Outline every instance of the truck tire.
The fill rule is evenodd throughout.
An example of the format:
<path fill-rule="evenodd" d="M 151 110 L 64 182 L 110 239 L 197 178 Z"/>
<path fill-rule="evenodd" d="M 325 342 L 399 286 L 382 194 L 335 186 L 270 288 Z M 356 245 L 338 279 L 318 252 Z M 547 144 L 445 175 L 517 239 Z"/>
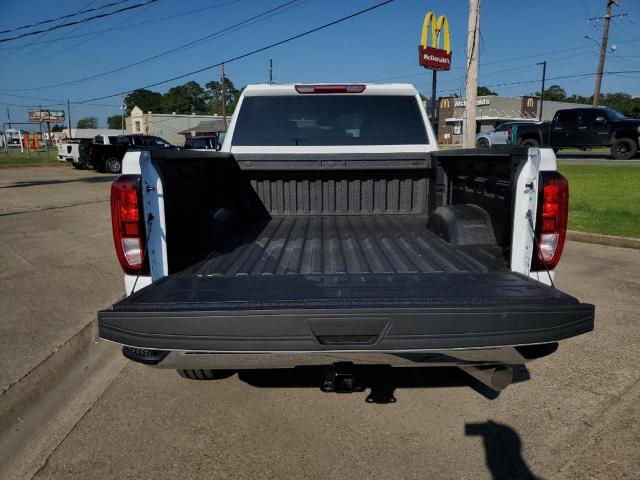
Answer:
<path fill-rule="evenodd" d="M 482 148 L 486 148 L 490 146 L 488 139 L 484 138 L 479 138 L 477 142 L 477 147 Z"/>
<path fill-rule="evenodd" d="M 520 142 L 520 146 L 529 147 L 539 147 L 540 144 L 538 140 L 536 139 L 530 138 L 532 139 L 526 139 Z"/>
<path fill-rule="evenodd" d="M 84 164 L 80 162 L 72 162 L 73 167 L 76 169 L 80 170 L 84 170 L 85 168 Z"/>
<path fill-rule="evenodd" d="M 121 160 L 115 157 L 109 157 L 104 163 L 104 169 L 107 173 L 116 174 L 121 172 Z"/>
<path fill-rule="evenodd" d="M 614 159 L 622 160 L 626 160 L 630 159 L 634 157 L 638 150 L 638 146 L 636 142 L 631 139 L 627 138 L 616 139 L 612 144 L 611 149 L 611 154 Z"/>
<path fill-rule="evenodd" d="M 201 369 L 188 369 L 186 370 L 177 370 L 179 375 L 183 378 L 194 380 L 208 380 L 225 379 L 230 377 L 236 373 L 235 371 L 231 370 L 223 370 Z"/>

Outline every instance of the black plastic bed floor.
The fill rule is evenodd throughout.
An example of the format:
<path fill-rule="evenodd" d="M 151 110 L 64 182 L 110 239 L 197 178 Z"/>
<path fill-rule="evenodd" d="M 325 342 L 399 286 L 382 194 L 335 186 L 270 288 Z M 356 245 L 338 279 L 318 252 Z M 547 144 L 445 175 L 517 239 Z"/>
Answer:
<path fill-rule="evenodd" d="M 373 216 L 288 216 L 274 217 L 238 233 L 204 261 L 190 268 L 180 275 L 212 276 L 219 275 L 278 275 L 297 274 L 310 275 L 406 273 L 459 272 L 486 272 L 492 270 L 506 270 L 506 265 L 500 247 L 455 247 L 426 230 L 426 217 L 415 215 Z"/>
<path fill-rule="evenodd" d="M 576 300 L 566 294 L 508 270 L 500 248 L 488 246 L 455 247 L 426 230 L 425 218 L 421 216 L 377 216 L 275 217 L 238 233 L 203 261 L 181 272 L 171 275 L 113 305 L 115 310 L 133 311 L 246 310 L 300 308 L 327 309 L 400 307 L 409 308 L 421 307 L 434 308 L 445 307 L 546 306 L 576 304 Z"/>

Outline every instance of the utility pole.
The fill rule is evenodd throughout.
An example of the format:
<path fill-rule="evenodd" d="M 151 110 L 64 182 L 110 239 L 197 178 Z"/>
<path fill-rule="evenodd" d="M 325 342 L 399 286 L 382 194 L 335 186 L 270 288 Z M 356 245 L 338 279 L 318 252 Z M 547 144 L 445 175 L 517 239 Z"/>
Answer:
<path fill-rule="evenodd" d="M 469 10 L 467 40 L 466 85 L 466 100 L 463 142 L 464 148 L 471 148 L 475 147 L 477 100 L 478 60 L 480 32 L 480 0 L 469 0 Z"/>
<path fill-rule="evenodd" d="M 605 63 L 608 38 L 612 9 L 613 4 L 618 5 L 617 0 L 607 0 L 607 12 L 604 18 L 604 27 L 602 41 L 600 49 L 600 55 L 593 99 L 593 107 L 597 107 L 599 105 L 601 85 L 604 66 Z"/>
<path fill-rule="evenodd" d="M 432 85 L 431 108 L 431 119 L 434 130 L 436 129 L 436 99 L 437 77 L 437 71 L 432 69 Z"/>
<path fill-rule="evenodd" d="M 273 63 L 272 59 L 270 59 L 269 64 L 269 82 L 268 82 L 271 86 L 273 83 Z"/>
<path fill-rule="evenodd" d="M 221 81 L 222 103 L 222 111 L 224 128 L 225 132 L 227 130 L 226 107 L 226 89 L 225 80 L 224 67 L 224 63 L 222 63 L 221 68 Z"/>
<path fill-rule="evenodd" d="M 8 126 L 10 130 L 11 128 L 11 124 L 10 111 L 8 106 L 7 108 L 7 112 Z"/>
<path fill-rule="evenodd" d="M 122 108 L 121 123 L 121 132 L 124 136 L 125 130 L 125 106 L 124 95 L 122 98 L 121 110 Z"/>
<path fill-rule="evenodd" d="M 541 65 L 543 66 L 542 75 L 542 81 L 540 97 L 540 107 L 539 120 L 542 121 L 543 108 L 544 100 L 544 94 L 546 75 L 546 69 L 547 61 L 542 61 L 544 62 L 537 63 L 537 65 Z"/>
<path fill-rule="evenodd" d="M 72 136 L 71 125 L 72 125 L 71 120 L 70 107 L 70 103 L 68 99 L 67 102 L 67 112 L 68 122 L 69 134 L 69 138 L 73 137 Z"/>

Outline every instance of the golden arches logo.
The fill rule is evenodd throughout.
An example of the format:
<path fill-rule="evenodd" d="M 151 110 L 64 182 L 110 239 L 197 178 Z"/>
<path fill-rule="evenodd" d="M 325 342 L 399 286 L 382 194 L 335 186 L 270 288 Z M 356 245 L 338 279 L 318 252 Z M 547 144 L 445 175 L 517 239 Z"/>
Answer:
<path fill-rule="evenodd" d="M 527 100 L 526 106 L 530 108 L 533 108 L 534 106 L 534 99 L 530 97 Z"/>
<path fill-rule="evenodd" d="M 450 103 L 449 99 L 445 99 L 447 98 L 440 100 L 440 108 L 450 108 Z"/>
<path fill-rule="evenodd" d="M 451 66 L 451 53 L 449 24 L 446 16 L 442 15 L 438 17 L 432 12 L 428 12 L 424 18 L 421 35 L 421 41 L 419 47 L 419 65 L 432 70 L 450 70 Z M 440 37 L 443 36 L 443 49 L 440 48 Z M 431 45 L 428 45 L 428 39 L 429 31 L 431 34 Z"/>
<path fill-rule="evenodd" d="M 450 42 L 450 35 L 448 21 L 446 16 L 442 15 L 436 19 L 434 12 L 428 12 L 425 16 L 423 23 L 420 45 L 424 48 L 428 48 L 427 41 L 429 27 L 431 27 L 431 48 L 439 49 L 440 32 L 443 32 L 444 39 L 443 40 L 443 49 L 449 54 L 451 53 Z"/>

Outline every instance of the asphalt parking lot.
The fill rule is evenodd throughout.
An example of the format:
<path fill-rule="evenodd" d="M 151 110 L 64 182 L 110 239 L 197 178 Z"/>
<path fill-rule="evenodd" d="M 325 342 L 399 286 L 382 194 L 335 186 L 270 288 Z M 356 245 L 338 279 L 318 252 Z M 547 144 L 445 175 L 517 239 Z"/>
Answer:
<path fill-rule="evenodd" d="M 21 445 L 0 468 L 0 478 L 318 478 L 613 479 L 636 478 L 640 469 L 640 298 L 640 251 L 568 242 L 558 272 L 557 287 L 596 306 L 596 331 L 564 342 L 557 353 L 517 370 L 517 382 L 496 396 L 456 369 L 386 371 L 382 391 L 340 395 L 322 393 L 302 376 L 274 373 L 258 377 L 246 376 L 211 382 L 188 381 L 171 371 L 157 370 L 123 361 L 114 346 L 92 343 L 92 358 L 78 360 L 79 371 L 37 399 L 38 407 L 27 404 L 12 407 L 15 420 L 0 438 L 0 457 L 10 450 L 2 439 L 21 439 Z M 62 167 L 3 169 L 0 181 L 0 240 L 2 321 L 0 325 L 0 407 L 45 361 L 63 348 L 69 338 L 92 323 L 96 311 L 115 301 L 122 293 L 121 275 L 112 248 L 108 202 L 109 176 Z"/>

